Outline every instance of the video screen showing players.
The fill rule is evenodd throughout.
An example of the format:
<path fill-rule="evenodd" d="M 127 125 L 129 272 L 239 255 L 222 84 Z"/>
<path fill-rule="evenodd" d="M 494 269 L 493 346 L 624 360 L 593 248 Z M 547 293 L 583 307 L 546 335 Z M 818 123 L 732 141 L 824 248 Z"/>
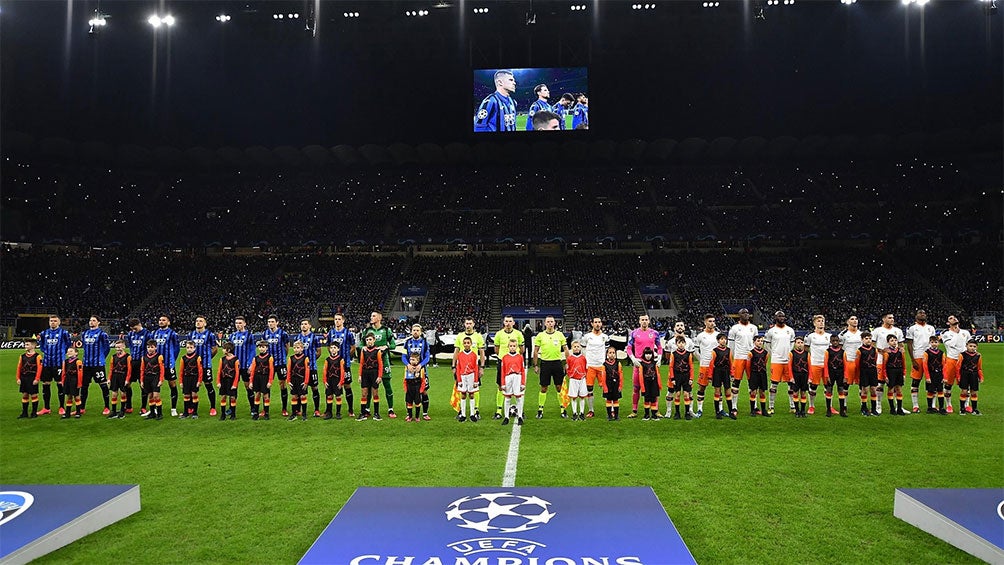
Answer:
<path fill-rule="evenodd" d="M 562 68 L 516 68 L 475 70 L 473 78 L 473 132 L 556 131 L 589 130 L 589 109 L 587 67 L 566 67 Z"/>

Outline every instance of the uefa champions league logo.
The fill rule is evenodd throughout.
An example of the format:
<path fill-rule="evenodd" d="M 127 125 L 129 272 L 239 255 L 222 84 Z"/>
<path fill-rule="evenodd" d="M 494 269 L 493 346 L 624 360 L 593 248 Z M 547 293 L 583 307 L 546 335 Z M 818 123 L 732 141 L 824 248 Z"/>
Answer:
<path fill-rule="evenodd" d="M 557 513 L 548 511 L 551 503 L 536 496 L 522 496 L 504 492 L 502 493 L 483 493 L 476 496 L 468 496 L 454 501 L 447 507 L 446 516 L 448 521 L 462 528 L 466 528 L 482 532 L 516 533 L 531 530 L 549 522 Z"/>
<path fill-rule="evenodd" d="M 483 493 L 458 499 L 448 505 L 445 514 L 448 522 L 459 527 L 487 534 L 511 534 L 529 531 L 548 523 L 558 514 L 550 510 L 551 502 L 535 496 L 516 495 L 509 492 Z M 485 552 L 505 552 L 526 556 L 547 545 L 535 541 L 511 537 L 485 537 L 454 542 L 448 546 L 464 555 Z"/>

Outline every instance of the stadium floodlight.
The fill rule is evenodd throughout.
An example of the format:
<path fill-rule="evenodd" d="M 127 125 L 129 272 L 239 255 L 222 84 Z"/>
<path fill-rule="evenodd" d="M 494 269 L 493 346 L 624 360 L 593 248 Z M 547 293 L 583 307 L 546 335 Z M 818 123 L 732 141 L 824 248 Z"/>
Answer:
<path fill-rule="evenodd" d="M 172 15 L 168 15 L 164 17 L 163 16 L 162 21 L 166 26 L 171 27 L 175 24 L 175 19 Z"/>
<path fill-rule="evenodd" d="M 107 25 L 106 16 L 102 14 L 97 10 L 95 10 L 94 15 L 88 22 L 89 28 L 88 34 L 95 34 L 100 32 L 103 27 Z"/>
<path fill-rule="evenodd" d="M 155 15 L 151 15 L 148 19 L 147 21 L 152 27 L 157 28 L 162 24 L 161 20 L 159 16 Z"/>
<path fill-rule="evenodd" d="M 215 20 L 219 22 L 223 23 L 227 22 L 231 20 L 231 16 L 224 14 L 220 14 L 215 17 Z"/>

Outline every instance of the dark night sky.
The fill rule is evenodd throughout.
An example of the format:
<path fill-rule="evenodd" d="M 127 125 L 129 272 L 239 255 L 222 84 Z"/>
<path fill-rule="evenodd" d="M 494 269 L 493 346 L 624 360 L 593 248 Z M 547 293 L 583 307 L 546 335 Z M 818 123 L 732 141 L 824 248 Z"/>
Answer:
<path fill-rule="evenodd" d="M 979 0 L 934 0 L 923 9 L 894 2 L 863 0 L 847 8 L 837 0 L 799 1 L 794 7 L 768 6 L 764 20 L 753 19 L 754 3 L 722 1 L 725 7 L 707 11 L 697 1 L 660 3 L 655 11 L 631 11 L 631 3 L 585 0 L 587 12 L 570 13 L 567 2 L 533 2 L 538 24 L 524 25 L 528 2 L 466 2 L 451 0 L 451 8 L 435 9 L 430 2 L 321 2 L 318 33 L 313 38 L 302 30 L 311 2 L 174 2 L 166 5 L 179 21 L 175 29 L 154 33 L 145 20 L 158 3 L 102 1 L 99 9 L 112 17 L 100 37 L 88 37 L 86 23 L 97 2 L 74 1 L 68 34 L 66 1 L 0 1 L 0 127 L 40 136 L 62 136 L 72 140 L 183 146 L 340 144 L 470 141 L 471 70 L 479 67 L 589 66 L 591 135 L 598 139 L 711 137 L 930 132 L 1002 121 L 1001 15 L 986 16 Z M 302 13 L 297 24 L 277 24 L 270 15 L 277 10 Z M 430 9 L 426 19 L 403 16 L 410 9 Z M 222 10 L 235 18 L 224 26 L 212 18 Z M 473 6 L 491 6 L 488 16 L 472 15 Z M 360 10 L 360 19 L 344 19 L 342 11 Z"/>

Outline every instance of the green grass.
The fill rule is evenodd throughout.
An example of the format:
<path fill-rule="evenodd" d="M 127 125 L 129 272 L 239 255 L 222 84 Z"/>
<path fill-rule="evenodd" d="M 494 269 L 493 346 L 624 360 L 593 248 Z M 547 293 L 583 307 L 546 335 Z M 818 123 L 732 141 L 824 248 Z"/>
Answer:
<path fill-rule="evenodd" d="M 516 484 L 520 486 L 652 486 L 698 562 L 865 563 L 965 563 L 977 560 L 892 516 L 895 487 L 1004 487 L 1004 345 L 984 345 L 986 383 L 980 399 L 984 417 L 932 416 L 860 418 L 857 398 L 850 399 L 851 419 L 823 418 L 821 393 L 817 415 L 802 421 L 781 413 L 770 419 L 741 417 L 749 405 L 742 401 L 739 422 L 713 420 L 644 422 L 639 420 L 570 422 L 557 418 L 552 395 L 545 420 L 529 419 L 523 430 Z M 124 421 L 108 421 L 99 415 L 100 392 L 93 386 L 89 412 L 81 420 L 59 421 L 53 414 L 36 420 L 17 420 L 19 397 L 13 375 L 17 352 L 0 351 L 0 483 L 140 483 L 142 511 L 38 561 L 42 563 L 151 562 L 215 562 L 296 563 L 357 486 L 472 486 L 501 484 L 510 431 L 490 420 L 460 425 L 451 418 L 449 372 L 442 367 L 433 371 L 433 421 L 413 424 L 385 419 L 382 423 L 342 421 L 249 421 L 243 394 L 239 399 L 239 419 L 147 422 L 134 415 Z M 395 374 L 396 406 L 403 413 L 403 393 Z M 482 393 L 483 411 L 490 413 L 494 392 Z M 531 386 L 527 414 L 537 405 Z"/>
<path fill-rule="evenodd" d="M 516 131 L 524 131 L 525 129 L 528 116 L 527 114 L 517 114 L 516 121 Z M 565 120 L 566 130 L 572 130 L 572 115 L 567 113 L 564 117 Z"/>

